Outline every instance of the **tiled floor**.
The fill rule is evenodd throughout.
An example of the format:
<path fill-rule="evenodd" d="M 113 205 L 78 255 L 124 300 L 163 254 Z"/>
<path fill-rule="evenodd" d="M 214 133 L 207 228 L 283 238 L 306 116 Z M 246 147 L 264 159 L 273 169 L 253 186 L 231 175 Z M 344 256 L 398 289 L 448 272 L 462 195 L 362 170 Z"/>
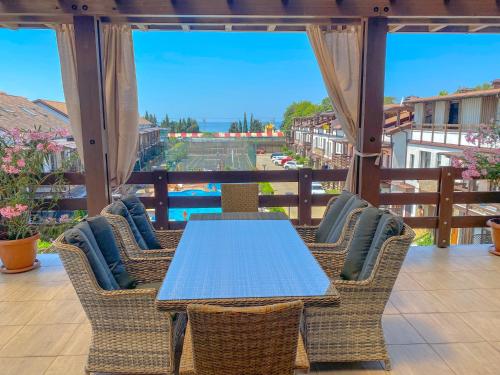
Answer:
<path fill-rule="evenodd" d="M 500 374 L 500 258 L 489 255 L 486 247 L 477 245 L 438 249 L 431 247 L 415 247 L 410 250 L 383 319 L 385 334 L 393 366 L 390 374 L 405 375 L 419 375 L 476 374 L 487 375 Z M 56 255 L 41 255 L 42 268 L 32 272 L 16 275 L 0 275 L 0 375 L 29 375 L 36 374 L 65 375 L 82 374 L 91 333 L 89 324 L 60 262 Z M 340 365 L 316 364 L 310 371 L 314 374 L 362 375 L 387 374 L 379 362 Z"/>

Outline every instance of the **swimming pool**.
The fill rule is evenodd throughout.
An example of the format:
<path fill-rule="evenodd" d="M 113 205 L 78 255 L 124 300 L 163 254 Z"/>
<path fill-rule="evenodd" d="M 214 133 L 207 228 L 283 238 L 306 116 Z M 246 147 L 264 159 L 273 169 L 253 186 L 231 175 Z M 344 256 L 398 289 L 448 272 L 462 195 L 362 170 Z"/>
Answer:
<path fill-rule="evenodd" d="M 173 208 L 169 209 L 169 220 L 174 221 L 183 221 L 189 218 L 191 214 L 196 213 L 221 213 L 222 211 L 221 207 L 200 208 Z M 169 192 L 169 196 L 221 196 L 220 188 L 220 184 L 209 183 L 207 187 L 209 191 L 194 189 L 177 192 Z"/>

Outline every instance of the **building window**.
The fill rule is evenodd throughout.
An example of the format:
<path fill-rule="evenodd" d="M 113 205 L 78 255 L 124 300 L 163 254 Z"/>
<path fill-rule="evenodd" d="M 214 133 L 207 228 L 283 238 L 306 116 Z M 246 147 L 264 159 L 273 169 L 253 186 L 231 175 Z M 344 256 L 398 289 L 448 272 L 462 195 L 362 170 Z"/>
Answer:
<path fill-rule="evenodd" d="M 441 154 L 437 154 L 437 167 L 448 166 L 450 165 L 449 161 L 449 157 L 447 155 Z"/>
<path fill-rule="evenodd" d="M 452 102 L 450 103 L 449 112 L 448 124 L 458 124 L 459 122 L 459 103 L 457 100 L 456 102 Z"/>
<path fill-rule="evenodd" d="M 431 162 L 431 153 L 426 151 L 420 151 L 420 168 L 430 168 Z"/>
<path fill-rule="evenodd" d="M 414 168 L 415 166 L 415 156 L 414 154 L 410 154 L 409 167 L 410 168 Z"/>
<path fill-rule="evenodd" d="M 434 102 L 428 102 L 424 103 L 424 123 L 427 124 L 431 124 L 433 123 L 434 107 Z"/>

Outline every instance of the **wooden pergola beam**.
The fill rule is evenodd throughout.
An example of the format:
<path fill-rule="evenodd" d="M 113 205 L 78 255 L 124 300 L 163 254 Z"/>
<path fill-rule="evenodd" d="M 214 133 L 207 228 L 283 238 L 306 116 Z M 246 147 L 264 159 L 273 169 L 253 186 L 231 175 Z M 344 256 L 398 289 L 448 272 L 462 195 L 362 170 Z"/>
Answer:
<path fill-rule="evenodd" d="M 500 3 L 496 0 L 454 0 L 450 1 L 428 0 L 355 0 L 344 1 L 324 0 L 295 0 L 285 2 L 281 0 L 239 0 L 230 2 L 226 0 L 184 0 L 180 1 L 166 0 L 131 0 L 125 1 L 101 0 L 0 0 L 0 13 L 23 15 L 59 15 L 64 14 L 106 16 L 116 15 L 129 16 L 170 16 L 174 15 L 189 16 L 235 15 L 252 16 L 303 16 L 360 17 L 379 16 L 428 17 L 432 16 L 453 17 L 500 17 Z"/>

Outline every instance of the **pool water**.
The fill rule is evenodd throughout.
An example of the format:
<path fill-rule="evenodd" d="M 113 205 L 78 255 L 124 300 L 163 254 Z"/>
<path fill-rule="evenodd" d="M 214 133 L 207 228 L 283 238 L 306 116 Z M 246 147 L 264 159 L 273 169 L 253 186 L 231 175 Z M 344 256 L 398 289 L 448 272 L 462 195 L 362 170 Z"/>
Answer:
<path fill-rule="evenodd" d="M 190 218 L 190 215 L 194 213 L 221 213 L 222 211 L 221 207 L 200 208 L 173 208 L 169 209 L 169 220 L 174 221 L 183 221 Z M 209 183 L 207 187 L 209 191 L 200 190 L 196 189 L 188 190 L 177 192 L 169 192 L 169 196 L 221 196 L 220 184 Z"/>

